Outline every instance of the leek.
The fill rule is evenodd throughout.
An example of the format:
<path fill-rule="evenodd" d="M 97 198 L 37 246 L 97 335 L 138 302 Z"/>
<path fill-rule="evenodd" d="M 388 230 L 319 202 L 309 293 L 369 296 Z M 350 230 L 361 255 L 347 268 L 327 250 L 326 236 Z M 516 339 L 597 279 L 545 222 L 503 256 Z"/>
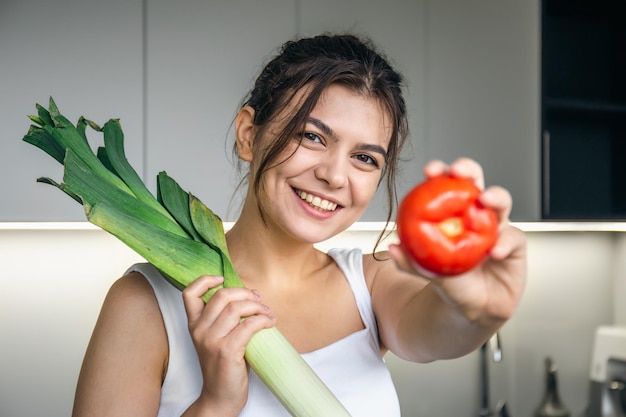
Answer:
<path fill-rule="evenodd" d="M 221 219 L 197 198 L 184 190 L 164 172 L 158 173 L 156 197 L 150 192 L 127 160 L 124 151 L 123 134 L 119 120 L 111 119 L 101 128 L 96 123 L 81 117 L 75 126 L 60 113 L 51 97 L 48 109 L 36 104 L 38 114 L 29 117 L 33 123 L 22 140 L 41 149 L 64 166 L 63 182 L 59 183 L 47 177 L 38 178 L 37 181 L 55 186 L 83 205 L 88 221 L 113 235 L 161 271 L 168 282 L 181 290 L 202 274 L 224 276 L 224 287 L 242 287 L 243 283 L 235 271 L 229 256 Z M 350 416 L 346 410 L 304 360 L 275 327 L 257 332 L 246 346 L 245 358 L 251 367 L 290 413 L 295 417 L 317 417 Z M 104 146 L 93 152 L 88 142 L 86 132 L 87 126 L 104 135 Z M 206 302 L 219 287 L 207 292 L 203 297 Z"/>

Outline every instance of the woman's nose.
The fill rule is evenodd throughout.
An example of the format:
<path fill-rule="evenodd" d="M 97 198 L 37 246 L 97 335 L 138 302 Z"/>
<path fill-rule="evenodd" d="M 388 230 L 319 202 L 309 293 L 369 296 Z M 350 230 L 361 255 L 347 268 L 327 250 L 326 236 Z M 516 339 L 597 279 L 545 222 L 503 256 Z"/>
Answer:
<path fill-rule="evenodd" d="M 348 181 L 348 167 L 346 162 L 341 160 L 338 158 L 324 158 L 318 165 L 315 170 L 315 174 L 316 178 L 327 183 L 332 188 L 341 188 L 347 185 Z"/>

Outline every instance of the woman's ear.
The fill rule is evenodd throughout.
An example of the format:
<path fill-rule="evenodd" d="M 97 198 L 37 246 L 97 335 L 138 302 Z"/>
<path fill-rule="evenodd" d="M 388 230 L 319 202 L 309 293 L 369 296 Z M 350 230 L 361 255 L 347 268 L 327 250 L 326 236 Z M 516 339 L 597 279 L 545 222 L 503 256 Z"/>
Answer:
<path fill-rule="evenodd" d="M 253 121 L 255 112 L 253 108 L 249 106 L 244 106 L 238 112 L 235 123 L 235 128 L 236 144 L 239 158 L 244 161 L 248 162 L 252 162 L 253 153 L 252 151 L 254 138 L 256 131 Z"/>

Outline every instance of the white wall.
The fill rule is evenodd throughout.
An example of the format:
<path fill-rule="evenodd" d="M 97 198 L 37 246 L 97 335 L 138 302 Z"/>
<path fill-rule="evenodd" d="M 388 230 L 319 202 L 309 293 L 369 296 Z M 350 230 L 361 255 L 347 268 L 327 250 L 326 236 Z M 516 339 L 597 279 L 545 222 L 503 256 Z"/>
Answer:
<path fill-rule="evenodd" d="M 613 296 L 614 316 L 615 325 L 626 326 L 626 256 L 622 255 L 626 253 L 626 235 L 620 234 L 615 236 L 615 247 L 613 268 L 614 290 Z"/>
<path fill-rule="evenodd" d="M 83 354 L 105 293 L 113 280 L 122 275 L 126 267 L 140 258 L 111 236 L 99 230 L 61 231 L 22 231 L 0 230 L 0 332 L 2 343 L 0 358 L 0 415 L 9 417 L 52 416 L 71 416 L 72 398 Z"/>
<path fill-rule="evenodd" d="M 100 230 L 8 230 L 0 227 L 0 334 L 2 338 L 0 361 L 0 415 L 15 417 L 42 415 L 59 416 L 70 414 L 75 384 L 83 354 L 102 301 L 110 284 L 131 264 L 141 259 L 113 237 Z M 507 400 L 513 415 L 529 416 L 540 400 L 543 387 L 543 358 L 550 354 L 559 366 L 562 399 L 578 417 L 586 405 L 589 364 L 595 326 L 613 323 L 616 306 L 614 300 L 625 296 L 622 276 L 621 293 L 614 293 L 614 261 L 626 257 L 623 234 L 562 232 L 558 233 L 528 233 L 529 251 L 529 280 L 525 295 L 516 316 L 502 328 L 503 362 L 490 365 L 492 407 L 499 400 Z M 463 358 L 424 365 L 406 363 L 391 355 L 387 359 L 395 379 L 404 416 L 426 417 L 476 416 L 479 408 L 478 357 L 476 352 Z M 370 251 L 378 232 L 352 230 L 321 246 L 358 246 Z"/>

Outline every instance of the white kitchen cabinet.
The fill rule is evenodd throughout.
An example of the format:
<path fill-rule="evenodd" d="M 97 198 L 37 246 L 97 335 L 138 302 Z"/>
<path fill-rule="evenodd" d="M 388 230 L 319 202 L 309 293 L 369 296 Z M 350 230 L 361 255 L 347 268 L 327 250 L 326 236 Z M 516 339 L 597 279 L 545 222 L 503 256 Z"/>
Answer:
<path fill-rule="evenodd" d="M 282 43 L 298 35 L 313 35 L 325 31 L 353 31 L 370 35 L 389 55 L 407 75 L 411 90 L 407 99 L 414 132 L 419 139 L 420 92 L 422 79 L 420 74 L 424 26 L 419 24 L 422 2 L 396 1 L 382 3 L 374 1 L 365 2 L 313 0 L 303 1 L 278 0 L 260 3 L 251 0 L 242 2 L 179 2 L 175 4 L 160 0 L 149 0 L 147 19 L 148 34 L 147 53 L 148 61 L 147 84 L 147 180 L 154 189 L 154 177 L 159 170 L 165 170 L 185 188 L 197 195 L 224 219 L 234 220 L 238 212 L 238 200 L 231 201 L 233 190 L 241 177 L 234 168 L 231 150 L 233 139 L 231 125 L 240 101 L 249 89 L 265 61 L 275 53 Z M 363 220 L 380 220 L 386 217 L 386 200 L 378 199 L 365 215 Z M 400 181 L 412 185 L 421 165 L 411 162 L 409 172 Z"/>
<path fill-rule="evenodd" d="M 411 141 L 406 150 L 398 181 L 400 198 L 422 178 L 421 169 L 426 160 L 437 158 L 450 161 L 460 156 L 471 156 L 485 167 L 487 183 L 507 187 L 514 197 L 513 220 L 535 220 L 539 218 L 540 199 L 539 136 L 539 8 L 537 2 L 457 1 L 368 1 L 356 3 L 348 0 L 275 0 L 270 4 L 258 5 L 254 2 L 215 4 L 188 2 L 175 4 L 153 0 L 148 2 L 147 145 L 147 180 L 152 185 L 157 171 L 165 169 L 186 188 L 199 196 L 225 219 L 234 220 L 237 214 L 237 200 L 231 205 L 232 190 L 240 178 L 226 156 L 231 157 L 232 135 L 231 124 L 240 100 L 250 87 L 264 60 L 285 40 L 297 34 L 311 35 L 326 31 L 349 31 L 370 36 L 386 52 L 393 63 L 407 78 L 407 105 L 410 117 Z M 361 220 L 384 220 L 386 213 L 386 201 L 381 192 Z"/>
<path fill-rule="evenodd" d="M 60 181 L 62 177 L 61 166 L 41 151 L 21 140 L 30 125 L 27 115 L 36 114 L 35 102 L 47 106 L 49 97 L 53 96 L 62 113 L 75 122 L 81 114 L 101 124 L 110 118 L 120 118 L 127 137 L 126 151 L 129 160 L 141 171 L 143 167 L 143 33 L 141 0 L 112 0 L 104 2 L 93 0 L 68 0 L 50 2 L 45 0 L 13 0 L 0 2 L 0 127 L 2 148 L 0 152 L 0 176 L 1 180 L 0 221 L 14 221 L 85 220 L 82 208 L 63 193 L 53 187 L 34 182 L 38 176 L 48 176 Z M 94 136 L 94 142 L 101 140 L 101 136 Z"/>
<path fill-rule="evenodd" d="M 372 1 L 360 2 L 357 7 L 352 1 L 301 1 L 300 25 L 302 34 L 311 34 L 323 30 L 352 30 L 370 35 L 387 53 L 392 61 L 407 78 L 407 103 L 410 118 L 411 144 L 407 147 L 399 181 L 399 197 L 403 196 L 413 185 L 422 179 L 421 168 L 426 161 L 437 158 L 449 162 L 460 156 L 468 156 L 480 162 L 485 170 L 487 184 L 504 186 L 512 193 L 514 200 L 512 218 L 518 220 L 539 220 L 540 200 L 539 99 L 539 2 L 515 1 L 504 2 L 496 1 L 423 0 L 417 1 L 399 0 L 383 2 Z M 380 198 L 365 216 L 365 220 L 382 220 L 386 212 L 384 200 Z"/>
<path fill-rule="evenodd" d="M 182 187 L 197 196 L 224 219 L 235 219 L 238 213 L 238 203 L 229 211 L 233 191 L 239 180 L 231 153 L 233 138 L 231 125 L 241 101 L 249 89 L 266 58 L 285 41 L 295 36 L 295 3 L 290 0 L 275 0 L 259 2 L 254 0 L 234 1 L 182 1 L 148 0 L 147 15 L 147 73 L 146 84 L 147 182 L 152 189 L 156 188 L 155 181 L 158 171 L 166 170 Z"/>
<path fill-rule="evenodd" d="M 462 155 L 476 159 L 484 166 L 487 185 L 501 185 L 510 190 L 514 200 L 512 216 L 514 220 L 538 220 L 540 216 L 540 76 L 540 53 L 539 49 L 540 29 L 540 10 L 538 1 L 458 0 L 428 1 L 426 13 L 427 33 L 424 110 L 425 152 L 429 157 L 450 160 Z"/>
<path fill-rule="evenodd" d="M 433 157 L 449 161 L 464 154 L 478 160 L 485 168 L 488 183 L 506 186 L 514 196 L 513 220 L 538 220 L 540 202 L 539 131 L 539 2 L 513 1 L 405 0 L 357 2 L 347 0 L 196 1 L 135 0 L 106 2 L 66 0 L 52 4 L 39 0 L 4 2 L 0 7 L 0 36 L 2 83 L 0 122 L 3 135 L 0 170 L 4 182 L 0 221 L 59 220 L 84 220 L 83 209 L 56 189 L 33 182 L 37 176 L 61 177 L 60 166 L 37 149 L 20 141 L 29 125 L 26 115 L 34 112 L 34 102 L 45 103 L 50 95 L 73 121 L 81 114 L 100 122 L 119 116 L 126 135 L 126 154 L 154 192 L 156 174 L 163 169 L 214 209 L 223 219 L 232 220 L 237 217 L 239 200 L 232 192 L 240 178 L 232 163 L 232 122 L 238 106 L 267 58 L 286 40 L 300 34 L 309 35 L 325 31 L 353 31 L 371 36 L 407 78 L 407 103 L 412 136 L 398 180 L 400 198 L 420 179 L 423 163 Z M 361 220 L 383 220 L 386 214 L 386 201 L 380 194 Z"/>
<path fill-rule="evenodd" d="M 423 179 L 422 167 L 426 161 L 424 127 L 426 80 L 425 68 L 427 47 L 426 0 L 397 0 L 383 1 L 369 0 L 356 3 L 351 0 L 305 0 L 300 2 L 298 21 L 299 32 L 303 35 L 314 35 L 325 31 L 336 32 L 349 32 L 370 37 L 387 57 L 392 65 L 405 76 L 405 95 L 411 135 L 403 154 L 405 161 L 401 162 L 397 182 L 399 198 L 403 197 L 413 186 Z M 363 215 L 362 220 L 369 221 L 383 221 L 387 217 L 386 184 L 382 182 L 374 201 Z"/>

